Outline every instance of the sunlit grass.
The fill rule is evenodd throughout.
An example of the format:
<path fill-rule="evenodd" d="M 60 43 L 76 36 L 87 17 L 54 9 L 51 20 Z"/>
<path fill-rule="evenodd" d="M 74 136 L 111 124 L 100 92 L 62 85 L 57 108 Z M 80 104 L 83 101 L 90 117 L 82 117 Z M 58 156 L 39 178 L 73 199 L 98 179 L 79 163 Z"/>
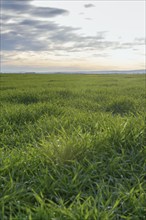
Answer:
<path fill-rule="evenodd" d="M 0 98 L 1 102 L 0 127 L 1 134 L 0 163 L 0 219 L 5 220 L 9 219 L 20 220 L 92 220 L 120 219 L 134 220 L 145 219 L 146 213 L 146 188 L 145 179 L 146 168 L 145 164 L 146 160 L 145 97 L 145 86 L 144 75 L 24 75 L 6 75 L 1 75 L 1 87 Z"/>

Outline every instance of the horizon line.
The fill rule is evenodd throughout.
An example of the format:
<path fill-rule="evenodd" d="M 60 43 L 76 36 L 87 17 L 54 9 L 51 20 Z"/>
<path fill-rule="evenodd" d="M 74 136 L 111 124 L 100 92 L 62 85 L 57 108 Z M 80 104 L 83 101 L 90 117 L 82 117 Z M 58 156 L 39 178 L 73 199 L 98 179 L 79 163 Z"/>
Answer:
<path fill-rule="evenodd" d="M 26 71 L 17 71 L 19 70 L 13 71 L 0 71 L 0 74 L 5 73 L 64 73 L 62 72 L 69 73 L 73 73 L 78 72 L 76 73 L 82 72 L 80 73 L 85 72 L 99 72 L 97 73 L 102 72 L 134 72 L 138 71 L 142 72 L 146 72 L 146 69 L 134 69 L 126 70 L 128 69 L 124 70 L 120 70 L 115 69 L 111 70 L 56 70 L 40 71 L 30 71 L 32 70 L 28 71 L 30 70 Z"/>

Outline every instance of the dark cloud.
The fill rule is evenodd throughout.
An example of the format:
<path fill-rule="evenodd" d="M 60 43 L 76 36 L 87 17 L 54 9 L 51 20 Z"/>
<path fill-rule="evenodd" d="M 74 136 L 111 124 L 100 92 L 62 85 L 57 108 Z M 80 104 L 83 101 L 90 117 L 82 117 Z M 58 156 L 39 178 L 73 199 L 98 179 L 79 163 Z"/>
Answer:
<path fill-rule="evenodd" d="M 32 31 L 36 30 L 34 31 L 39 35 L 40 35 L 39 31 L 42 31 L 40 32 L 44 31 L 44 36 L 47 32 L 54 31 L 57 29 L 58 29 L 58 25 L 53 22 L 47 21 L 48 22 L 44 21 L 42 21 L 35 19 L 37 20 L 33 19 L 26 19 L 21 22 L 16 24 L 16 25 L 18 28 L 18 30 L 25 30 L 23 31 L 30 30 L 34 30 Z"/>
<path fill-rule="evenodd" d="M 1 9 L 4 10 L 14 11 L 21 12 L 31 9 L 29 8 L 32 7 L 29 3 L 31 1 L 24 1 L 12 0 L 14 1 L 10 0 L 2 0 L 1 3 Z"/>
<path fill-rule="evenodd" d="M 16 14 L 21 14 L 21 15 L 25 14 L 33 16 L 41 17 L 45 17 L 49 18 L 50 17 L 54 17 L 60 15 L 64 15 L 70 13 L 67 10 L 58 8 L 46 7 L 37 7 L 31 4 L 30 5 L 31 1 L 24 1 L 12 0 L 14 1 L 6 0 L 2 0 L 1 7 L 4 12 L 6 11 L 10 13 L 11 12 Z"/>
<path fill-rule="evenodd" d="M 4 50 L 10 51 L 15 50 L 24 51 L 28 50 L 35 51 L 41 50 L 39 51 L 46 51 L 51 50 L 56 47 L 61 43 L 64 44 L 75 40 L 78 38 L 74 32 L 74 31 L 78 30 L 78 28 L 74 28 L 67 26 L 62 26 L 50 21 L 43 21 L 32 19 L 25 19 L 24 21 L 18 22 L 15 21 L 10 23 L 5 24 L 3 28 L 2 27 L 1 42 L 1 49 Z"/>
<path fill-rule="evenodd" d="M 93 4 L 85 4 L 84 7 L 87 8 L 95 7 L 95 5 Z"/>
<path fill-rule="evenodd" d="M 55 8 L 45 7 L 35 7 L 37 8 L 33 8 L 33 10 L 31 12 L 32 15 L 42 17 L 47 17 L 45 18 L 50 17 L 54 17 L 60 15 L 68 14 L 69 12 L 67 10 Z"/>
<path fill-rule="evenodd" d="M 106 32 L 99 32 L 94 36 L 84 36 L 76 32 L 81 28 L 74 28 L 72 27 L 59 25 L 54 22 L 48 21 L 42 21 L 35 19 L 25 19 L 20 22 L 13 22 L 5 24 L 4 29 L 1 36 L 1 46 L 2 50 L 13 51 L 11 50 L 24 51 L 55 51 L 80 52 L 89 50 L 92 51 L 103 50 L 109 48 L 116 48 L 120 46 L 118 42 L 106 41 L 105 36 Z"/>
<path fill-rule="evenodd" d="M 37 39 L 33 38 L 33 36 L 31 35 L 27 35 L 27 37 L 25 33 L 25 35 L 19 34 L 17 32 L 13 31 L 12 32 L 6 33 L 2 33 L 1 36 L 1 48 L 2 50 L 11 51 L 15 50 L 20 51 L 36 51 L 45 50 L 46 48 L 46 44 L 42 42 L 40 43 L 41 42 Z"/>
<path fill-rule="evenodd" d="M 1 5 L 2 6 L 1 11 L 2 12 L 1 19 L 2 34 L 1 35 L 1 49 L 9 51 L 16 50 L 23 51 L 30 50 L 34 51 L 43 50 L 48 50 L 50 44 L 49 35 L 51 37 L 51 32 L 60 32 L 61 27 L 53 22 L 46 21 L 48 22 L 38 20 L 40 17 L 44 18 L 55 17 L 53 16 L 63 15 L 68 13 L 68 11 L 63 9 L 47 7 L 38 7 L 31 5 L 29 0 L 24 1 L 12 0 L 14 1 L 8 0 L 2 0 Z M 62 27 L 67 31 L 71 31 L 71 27 Z M 40 39 L 41 37 L 45 37 L 46 39 L 45 41 Z M 28 19 L 24 19 L 27 15 Z M 30 18 L 33 17 L 33 19 Z"/>

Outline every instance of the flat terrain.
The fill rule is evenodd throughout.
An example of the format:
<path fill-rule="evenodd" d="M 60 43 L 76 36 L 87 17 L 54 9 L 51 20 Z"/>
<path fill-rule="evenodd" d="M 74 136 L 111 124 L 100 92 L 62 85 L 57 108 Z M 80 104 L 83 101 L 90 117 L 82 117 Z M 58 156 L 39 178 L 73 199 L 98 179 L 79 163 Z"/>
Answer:
<path fill-rule="evenodd" d="M 28 74 L 1 74 L 0 101 L 1 101 L 0 122 L 0 220 L 7 220 L 123 220 L 144 220 L 146 215 L 146 148 L 145 111 L 146 106 L 145 75 L 118 75 L 114 74 L 104 75 L 66 75 L 60 74 L 50 75 Z"/>

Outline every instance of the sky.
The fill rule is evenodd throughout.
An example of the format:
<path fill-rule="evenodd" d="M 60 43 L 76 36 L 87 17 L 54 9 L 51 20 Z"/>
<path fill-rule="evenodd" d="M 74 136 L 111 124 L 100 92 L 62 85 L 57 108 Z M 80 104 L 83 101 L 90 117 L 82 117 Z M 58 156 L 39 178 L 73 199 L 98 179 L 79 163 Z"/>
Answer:
<path fill-rule="evenodd" d="M 145 12 L 146 0 L 101 0 L 91 1 L 51 0 L 1 0 L 1 72 L 25 72 L 29 71 L 33 72 L 68 71 L 79 71 L 122 70 L 145 69 L 145 45 L 146 41 L 145 37 L 145 20 L 146 14 Z"/>

